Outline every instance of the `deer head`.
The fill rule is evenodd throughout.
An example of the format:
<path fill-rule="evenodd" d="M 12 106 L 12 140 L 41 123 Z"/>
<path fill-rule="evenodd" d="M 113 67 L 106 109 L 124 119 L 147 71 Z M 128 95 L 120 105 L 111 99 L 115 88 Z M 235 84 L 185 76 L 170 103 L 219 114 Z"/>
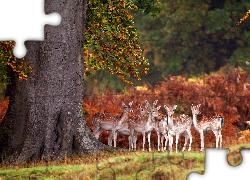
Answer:
<path fill-rule="evenodd" d="M 191 107 L 192 115 L 200 115 L 201 113 L 199 110 L 199 109 L 201 105 L 201 104 L 196 105 L 198 106 L 193 106 L 193 103 Z"/>
<path fill-rule="evenodd" d="M 172 107 L 167 107 L 169 106 L 164 105 L 164 107 L 167 111 L 169 117 L 173 117 L 174 112 L 177 106 L 178 105 L 174 105 L 172 109 Z"/>
<path fill-rule="evenodd" d="M 126 113 L 132 113 L 133 111 L 131 108 L 133 101 L 131 101 L 128 105 L 127 107 L 123 101 L 122 100 L 123 111 Z"/>
<path fill-rule="evenodd" d="M 155 100 L 153 104 L 153 107 L 151 107 L 147 100 L 145 100 L 146 106 L 145 107 L 149 108 L 149 112 L 151 113 L 152 117 L 152 118 L 157 117 L 161 116 L 160 115 L 160 113 L 158 112 L 161 107 L 162 106 L 155 107 L 157 108 L 154 107 L 157 103 L 158 100 Z"/>
<path fill-rule="evenodd" d="M 147 110 L 147 109 L 142 108 L 140 104 L 138 105 L 141 117 L 142 116 L 150 114 L 149 113 Z"/>

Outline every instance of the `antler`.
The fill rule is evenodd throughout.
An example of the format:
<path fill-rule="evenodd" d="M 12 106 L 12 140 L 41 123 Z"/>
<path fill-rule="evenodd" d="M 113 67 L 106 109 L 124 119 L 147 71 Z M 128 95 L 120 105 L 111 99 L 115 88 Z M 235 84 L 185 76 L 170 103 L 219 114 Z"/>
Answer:
<path fill-rule="evenodd" d="M 153 107 L 155 107 L 156 103 L 157 105 L 158 100 L 155 100 L 153 104 Z"/>

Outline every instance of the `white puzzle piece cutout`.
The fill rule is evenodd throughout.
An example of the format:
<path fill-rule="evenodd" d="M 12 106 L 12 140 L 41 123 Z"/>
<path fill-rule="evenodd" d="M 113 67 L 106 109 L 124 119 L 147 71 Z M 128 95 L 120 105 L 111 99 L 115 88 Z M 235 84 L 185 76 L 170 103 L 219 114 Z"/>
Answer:
<path fill-rule="evenodd" d="M 61 16 L 57 13 L 53 13 L 47 16 L 44 12 L 44 0 L 0 0 L 0 15 L 1 19 L 0 32 L 0 41 L 15 41 L 16 43 L 13 51 L 15 56 L 18 58 L 24 57 L 26 53 L 26 48 L 24 42 L 28 40 L 32 40 L 43 41 L 44 39 L 44 25 L 48 24 L 56 26 L 61 23 Z"/>
<path fill-rule="evenodd" d="M 241 179 L 239 180 L 249 179 L 249 174 L 250 154 L 249 150 L 241 150 L 240 152 L 243 158 L 242 163 L 238 166 L 234 167 L 228 164 L 227 158 L 227 154 L 228 150 L 226 149 L 212 149 L 208 148 L 206 149 L 205 162 L 205 168 L 204 175 L 203 175 L 196 173 L 190 173 L 187 179 L 188 180 L 220 180 L 224 179 L 229 180 Z"/>

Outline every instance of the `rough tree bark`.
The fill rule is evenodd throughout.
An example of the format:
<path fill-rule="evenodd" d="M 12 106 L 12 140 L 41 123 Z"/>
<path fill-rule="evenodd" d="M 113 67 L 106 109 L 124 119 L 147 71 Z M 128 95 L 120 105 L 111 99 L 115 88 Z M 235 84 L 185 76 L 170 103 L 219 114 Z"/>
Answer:
<path fill-rule="evenodd" d="M 48 160 L 52 158 L 60 158 L 74 154 L 82 155 L 92 153 L 99 150 L 111 148 L 99 142 L 92 134 L 87 126 L 83 116 L 83 99 L 84 95 L 83 90 L 84 86 L 83 81 L 84 66 L 83 65 L 83 54 L 84 36 L 86 17 L 87 0 L 77 0 L 73 1 L 61 0 L 45 0 L 45 13 L 59 12 L 62 17 L 62 22 L 58 27 L 45 26 L 45 42 L 26 42 L 27 53 L 25 57 L 26 62 L 32 64 L 33 70 L 36 76 L 30 76 L 27 81 L 20 82 L 15 74 L 10 69 L 12 84 L 7 87 L 6 96 L 10 96 L 10 101 L 8 110 L 0 126 L 0 156 L 5 160 L 10 160 L 10 157 L 15 157 L 20 164 L 32 160 L 38 160 L 42 157 Z"/>

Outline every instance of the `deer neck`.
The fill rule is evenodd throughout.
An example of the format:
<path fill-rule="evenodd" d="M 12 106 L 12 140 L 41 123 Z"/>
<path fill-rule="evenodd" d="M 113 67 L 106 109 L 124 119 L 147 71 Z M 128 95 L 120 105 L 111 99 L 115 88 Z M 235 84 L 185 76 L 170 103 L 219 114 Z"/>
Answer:
<path fill-rule="evenodd" d="M 194 114 L 193 117 L 193 123 L 195 128 L 197 128 L 197 115 Z"/>
<path fill-rule="evenodd" d="M 173 127 L 173 115 L 172 117 L 168 116 L 168 126 L 171 130 Z"/>
<path fill-rule="evenodd" d="M 123 112 L 120 119 L 118 121 L 118 126 L 121 126 L 124 122 L 126 119 L 128 112 Z"/>
<path fill-rule="evenodd" d="M 149 125 L 153 125 L 153 120 L 154 116 L 153 118 L 152 113 L 149 113 L 148 118 L 148 123 Z"/>

